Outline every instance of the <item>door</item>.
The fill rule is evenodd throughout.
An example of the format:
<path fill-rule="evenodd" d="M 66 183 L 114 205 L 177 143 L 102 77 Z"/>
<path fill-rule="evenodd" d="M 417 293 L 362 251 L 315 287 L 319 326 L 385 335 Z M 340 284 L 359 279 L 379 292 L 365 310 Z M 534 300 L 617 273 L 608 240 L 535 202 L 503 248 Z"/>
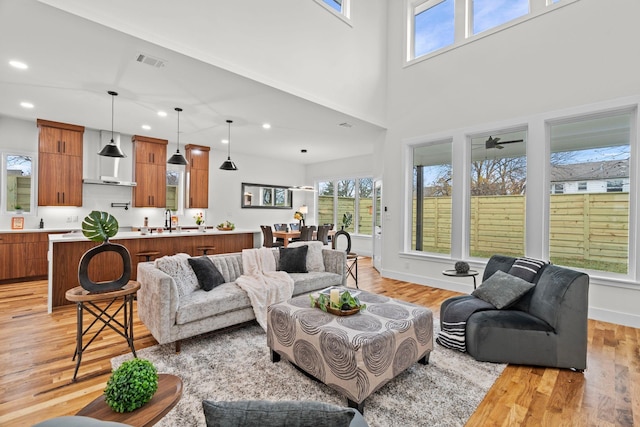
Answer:
<path fill-rule="evenodd" d="M 374 212 L 373 219 L 373 267 L 379 272 L 381 271 L 382 255 L 381 249 L 382 247 L 382 204 L 381 200 L 382 196 L 382 180 L 375 180 L 374 183 L 373 208 Z"/>

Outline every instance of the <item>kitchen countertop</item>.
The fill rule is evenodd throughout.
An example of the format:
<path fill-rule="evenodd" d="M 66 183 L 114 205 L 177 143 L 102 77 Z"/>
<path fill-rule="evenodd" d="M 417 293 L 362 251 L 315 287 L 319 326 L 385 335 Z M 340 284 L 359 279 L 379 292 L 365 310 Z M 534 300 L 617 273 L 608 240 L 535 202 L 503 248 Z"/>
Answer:
<path fill-rule="evenodd" d="M 82 229 L 79 227 L 70 227 L 62 228 L 59 227 L 55 228 L 45 228 L 39 229 L 41 228 L 21 229 L 0 229 L 0 233 L 26 233 L 45 232 L 62 233 L 76 230 L 80 231 Z"/>
<path fill-rule="evenodd" d="M 167 229 L 161 233 L 157 233 L 157 231 L 143 235 L 138 231 L 124 231 L 118 232 L 111 240 L 126 239 L 139 239 L 163 237 L 184 237 L 204 235 L 244 234 L 249 233 L 261 233 L 261 230 L 249 229 L 238 229 L 227 231 L 222 231 L 212 228 L 203 232 L 196 229 L 184 230 L 178 232 L 174 230 L 170 233 Z M 49 235 L 49 243 L 61 242 L 80 241 L 89 241 L 82 233 L 80 229 L 75 232 L 71 233 Z"/>

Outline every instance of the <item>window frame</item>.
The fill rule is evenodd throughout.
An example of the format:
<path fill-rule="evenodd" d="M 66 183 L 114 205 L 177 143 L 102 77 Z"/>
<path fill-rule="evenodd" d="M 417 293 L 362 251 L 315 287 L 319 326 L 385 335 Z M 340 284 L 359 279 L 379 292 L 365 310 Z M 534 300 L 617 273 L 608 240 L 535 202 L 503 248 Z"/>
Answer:
<path fill-rule="evenodd" d="M 38 180 L 38 157 L 36 152 L 26 151 L 12 149 L 10 150 L 4 150 L 0 151 L 0 184 L 3 188 L 7 185 L 8 177 L 7 157 L 12 156 L 27 156 L 31 158 L 31 177 L 30 200 L 30 207 L 29 211 L 24 211 L 19 215 L 24 216 L 36 216 L 38 207 L 37 202 Z M 2 190 L 0 193 L 2 196 L 0 199 L 0 212 L 5 215 L 15 215 L 18 213 L 14 210 L 7 210 L 6 190 Z"/>
<path fill-rule="evenodd" d="M 324 0 L 312 0 L 316 3 L 332 14 L 334 16 L 346 23 L 347 25 L 352 26 L 351 19 L 351 0 L 342 0 L 342 7 L 340 12 L 330 6 L 330 5 L 326 4 Z"/>
<path fill-rule="evenodd" d="M 342 218 L 338 216 L 338 183 L 341 181 L 354 180 L 354 207 L 352 227 L 353 231 L 349 231 L 350 235 L 354 236 L 369 237 L 373 237 L 373 232 L 374 228 L 372 223 L 371 234 L 362 234 L 360 231 L 361 226 L 359 217 L 360 201 L 360 191 L 359 193 L 360 180 L 365 179 L 369 179 L 375 183 L 375 180 L 372 175 L 358 175 L 356 176 L 345 176 L 338 178 L 333 178 L 323 179 L 319 178 L 315 180 L 314 187 L 316 188 L 315 197 L 314 215 L 319 225 L 320 225 L 319 215 L 318 208 L 319 210 L 320 183 L 327 182 L 331 182 L 333 186 L 333 219 L 334 229 L 339 230 L 342 223 Z"/>

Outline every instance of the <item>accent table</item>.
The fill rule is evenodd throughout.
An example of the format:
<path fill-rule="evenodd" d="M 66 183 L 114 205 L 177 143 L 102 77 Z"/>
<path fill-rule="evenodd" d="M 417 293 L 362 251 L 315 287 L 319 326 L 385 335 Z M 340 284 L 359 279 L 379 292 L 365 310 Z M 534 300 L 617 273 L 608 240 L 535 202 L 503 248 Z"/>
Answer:
<path fill-rule="evenodd" d="M 479 273 L 478 271 L 474 270 L 468 270 L 468 272 L 464 273 L 459 273 L 455 270 L 445 270 L 441 273 L 444 275 L 452 277 L 471 277 L 473 278 L 473 282 L 474 290 L 476 289 L 476 277 Z"/>
<path fill-rule="evenodd" d="M 127 342 L 134 356 L 137 357 L 134 346 L 133 327 L 133 300 L 141 284 L 135 281 L 129 281 L 122 289 L 100 293 L 91 293 L 80 286 L 68 290 L 65 294 L 67 300 L 76 303 L 77 320 L 76 349 L 72 360 L 78 359 L 72 381 L 75 383 L 83 352 L 98 336 L 107 326 L 124 338 Z M 103 324 L 86 344 L 83 343 L 83 338 L 99 320 Z M 94 318 L 87 328 L 83 329 L 83 316 L 84 312 L 91 314 Z M 116 309 L 114 313 L 107 312 L 119 298 L 123 298 L 121 304 Z M 104 308 L 95 304 L 100 301 L 105 301 L 109 303 Z M 123 310 L 123 322 L 119 321 L 116 317 Z"/>
<path fill-rule="evenodd" d="M 137 427 L 145 427 L 152 426 L 165 416 L 178 402 L 181 398 L 183 386 L 182 380 L 177 376 L 169 374 L 159 374 L 158 389 L 150 401 L 138 409 L 127 413 L 119 413 L 114 411 L 107 405 L 103 394 L 79 411 L 76 415 L 86 416 L 105 421 L 111 421 L 118 422 Z"/>

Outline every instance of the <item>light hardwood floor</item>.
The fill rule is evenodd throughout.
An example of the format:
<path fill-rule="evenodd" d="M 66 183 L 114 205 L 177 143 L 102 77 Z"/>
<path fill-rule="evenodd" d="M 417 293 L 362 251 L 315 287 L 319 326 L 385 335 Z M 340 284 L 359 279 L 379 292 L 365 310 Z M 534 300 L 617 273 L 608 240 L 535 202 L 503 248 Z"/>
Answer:
<path fill-rule="evenodd" d="M 75 365 L 71 359 L 75 348 L 76 319 L 74 306 L 61 307 L 48 315 L 46 311 L 47 286 L 45 280 L 21 283 L 0 285 L 0 421 L 0 426 L 30 426 L 36 422 L 56 416 L 74 414 L 102 393 L 110 372 L 110 358 L 129 351 L 124 339 L 109 330 L 105 330 L 84 354 L 76 383 L 71 382 Z M 640 426 L 640 329 L 589 320 L 588 368 L 584 373 L 524 366 L 508 366 L 468 422 L 468 426 Z M 441 302 L 457 293 L 379 277 L 368 258 L 359 261 L 359 283 L 361 288 L 426 306 L 438 313 Z M 138 319 L 135 314 L 135 349 L 141 349 L 157 343 Z"/>

